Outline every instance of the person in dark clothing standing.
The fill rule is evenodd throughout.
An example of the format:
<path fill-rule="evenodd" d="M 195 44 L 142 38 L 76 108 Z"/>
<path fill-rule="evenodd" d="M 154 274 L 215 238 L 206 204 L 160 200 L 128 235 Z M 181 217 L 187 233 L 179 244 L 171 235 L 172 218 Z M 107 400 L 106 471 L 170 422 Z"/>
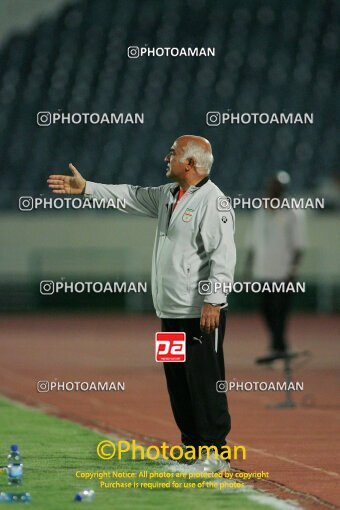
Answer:
<path fill-rule="evenodd" d="M 270 207 L 262 208 L 255 212 L 248 235 L 247 242 L 248 253 L 246 260 L 246 272 L 251 274 L 254 280 L 261 282 L 279 282 L 287 283 L 296 279 L 305 246 L 305 228 L 303 211 L 284 207 L 274 209 Z M 286 328 L 291 306 L 291 293 L 279 289 L 278 291 L 264 291 L 261 297 L 261 311 L 270 335 L 270 340 L 268 360 L 285 355 L 288 349 L 288 341 L 286 335 Z M 279 172 L 269 179 L 267 194 L 268 199 L 276 199 L 280 202 L 284 198 L 290 179 L 286 172 Z M 266 358 L 260 358 L 262 362 L 266 362 Z"/>

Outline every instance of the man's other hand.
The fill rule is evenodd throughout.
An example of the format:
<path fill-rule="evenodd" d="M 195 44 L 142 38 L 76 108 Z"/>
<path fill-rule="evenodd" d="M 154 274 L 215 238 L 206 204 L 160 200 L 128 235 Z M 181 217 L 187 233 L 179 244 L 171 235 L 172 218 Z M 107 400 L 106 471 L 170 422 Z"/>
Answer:
<path fill-rule="evenodd" d="M 49 188 L 51 188 L 53 193 L 60 194 L 83 194 L 86 186 L 86 181 L 81 175 L 75 167 L 70 162 L 69 167 L 72 173 L 72 176 L 62 175 L 50 175 L 47 181 Z"/>
<path fill-rule="evenodd" d="M 205 303 L 202 308 L 201 316 L 200 325 L 201 330 L 206 333 L 210 333 L 214 331 L 219 325 L 220 310 L 220 306 L 214 306 L 210 304 Z"/>

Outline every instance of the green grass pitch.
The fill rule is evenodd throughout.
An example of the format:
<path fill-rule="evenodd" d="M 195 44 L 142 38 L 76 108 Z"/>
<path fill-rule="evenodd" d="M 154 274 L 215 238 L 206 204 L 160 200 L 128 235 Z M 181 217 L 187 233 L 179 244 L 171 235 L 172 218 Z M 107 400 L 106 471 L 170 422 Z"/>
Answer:
<path fill-rule="evenodd" d="M 0 473 L 0 491 L 27 491 L 31 493 L 32 501 L 27 507 L 38 510 L 67 510 L 76 508 L 80 503 L 73 501 L 76 492 L 86 488 L 93 488 L 96 493 L 95 499 L 89 506 L 101 510 L 126 510 L 135 509 L 142 510 L 163 508 L 161 510 L 191 510 L 196 509 L 219 510 L 257 510 L 274 508 L 273 506 L 252 501 L 249 496 L 255 492 L 242 492 L 235 489 L 227 493 L 213 489 L 103 489 L 99 487 L 99 479 L 88 481 L 76 478 L 75 471 L 130 471 L 157 470 L 164 471 L 164 464 L 150 461 L 117 460 L 103 461 L 96 456 L 96 445 L 105 437 L 75 423 L 46 415 L 40 411 L 17 405 L 5 399 L 0 399 L 0 465 L 5 464 L 10 445 L 16 442 L 19 446 L 24 465 L 24 480 L 22 486 L 15 488 L 8 486 L 5 473 Z"/>

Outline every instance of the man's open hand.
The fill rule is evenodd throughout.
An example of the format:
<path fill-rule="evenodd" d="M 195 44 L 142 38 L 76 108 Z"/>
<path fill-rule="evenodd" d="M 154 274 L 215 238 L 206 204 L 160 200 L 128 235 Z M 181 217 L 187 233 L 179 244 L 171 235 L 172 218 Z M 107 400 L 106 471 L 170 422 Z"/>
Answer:
<path fill-rule="evenodd" d="M 201 316 L 200 325 L 201 330 L 206 333 L 211 333 L 219 326 L 220 308 L 219 306 L 214 306 L 210 304 L 205 303 L 202 308 Z"/>
<path fill-rule="evenodd" d="M 72 173 L 72 176 L 60 175 L 50 175 L 47 181 L 48 185 L 52 190 L 53 193 L 62 194 L 81 194 L 85 191 L 86 181 L 74 166 L 70 162 L 69 167 Z"/>

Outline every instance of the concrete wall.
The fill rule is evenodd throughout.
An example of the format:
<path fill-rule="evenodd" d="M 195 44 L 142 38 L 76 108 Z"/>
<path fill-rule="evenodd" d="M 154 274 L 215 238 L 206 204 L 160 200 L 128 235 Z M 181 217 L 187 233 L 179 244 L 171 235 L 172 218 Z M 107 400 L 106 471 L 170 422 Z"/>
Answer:
<path fill-rule="evenodd" d="M 0 282 L 27 282 L 47 277 L 73 277 L 80 276 L 104 278 L 124 276 L 135 277 L 147 277 L 150 273 L 152 251 L 155 227 L 155 220 L 125 215 L 108 211 L 96 212 L 80 211 L 67 213 L 60 211 L 50 212 L 2 213 L 0 219 Z M 340 274 L 338 260 L 340 248 L 339 218 L 336 214 L 308 212 L 307 217 L 309 247 L 303 264 L 301 277 L 317 282 L 340 283 Z M 238 257 L 237 274 L 243 269 L 245 232 L 251 215 L 243 212 L 236 215 L 236 241 L 238 249 Z"/>

